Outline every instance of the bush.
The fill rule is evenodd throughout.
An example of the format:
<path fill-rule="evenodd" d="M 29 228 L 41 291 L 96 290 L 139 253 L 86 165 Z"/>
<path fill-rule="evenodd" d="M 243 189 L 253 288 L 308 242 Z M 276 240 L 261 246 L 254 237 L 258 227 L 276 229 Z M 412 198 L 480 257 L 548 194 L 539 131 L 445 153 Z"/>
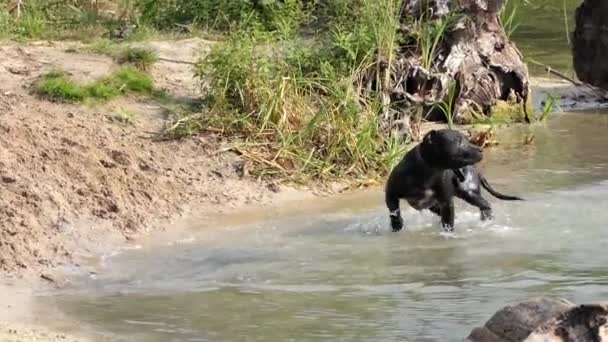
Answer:
<path fill-rule="evenodd" d="M 380 94 L 368 96 L 361 91 L 362 81 L 371 69 L 375 69 L 380 61 L 390 61 L 398 39 L 395 28 L 399 8 L 397 0 L 360 0 L 357 7 L 350 4 L 346 10 L 364 14 L 350 19 L 346 24 L 338 19 L 328 21 L 327 29 L 320 40 L 310 43 L 298 36 L 285 36 L 285 31 L 259 29 L 253 32 L 249 29 L 234 32 L 226 41 L 214 47 L 211 53 L 198 63 L 196 75 L 207 86 L 209 113 L 190 116 L 180 116 L 167 132 L 169 136 L 178 137 L 210 129 L 241 140 L 236 149 L 256 164 L 258 175 L 304 176 L 326 179 L 341 177 L 359 177 L 387 172 L 406 147 L 396 137 L 386 136 L 380 131 L 379 116 L 383 109 Z M 301 16 L 295 27 L 301 27 L 309 16 Z"/>

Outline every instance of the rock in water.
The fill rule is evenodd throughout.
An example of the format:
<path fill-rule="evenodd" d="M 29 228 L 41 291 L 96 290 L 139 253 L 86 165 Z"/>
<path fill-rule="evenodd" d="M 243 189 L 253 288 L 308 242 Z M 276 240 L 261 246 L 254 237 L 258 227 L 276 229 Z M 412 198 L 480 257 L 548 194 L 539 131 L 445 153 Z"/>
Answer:
<path fill-rule="evenodd" d="M 606 19 L 608 16 L 608 1 L 602 0 L 586 0 L 576 9 L 575 20 L 575 30 L 572 36 L 573 64 L 578 78 L 582 81 L 601 88 L 608 90 L 608 63 L 605 62 L 608 57 L 608 22 Z"/>
<path fill-rule="evenodd" d="M 556 299 L 540 298 L 505 307 L 492 316 L 483 327 L 474 328 L 465 342 L 597 342 L 608 342 L 608 305 L 597 304 L 577 306 L 563 299 Z"/>
<path fill-rule="evenodd" d="M 483 327 L 479 327 L 474 329 L 466 340 L 468 342 L 520 342 L 525 340 L 536 328 L 563 313 L 575 307 L 573 303 L 560 299 L 552 299 L 543 298 L 531 300 L 514 305 L 506 306 L 497 312 L 487 321 Z"/>
<path fill-rule="evenodd" d="M 533 331 L 523 342 L 568 342 L 572 341 L 581 342 L 604 342 L 608 341 L 608 305 L 592 304 L 594 305 L 581 305 L 566 311 L 555 318 L 543 324 Z"/>

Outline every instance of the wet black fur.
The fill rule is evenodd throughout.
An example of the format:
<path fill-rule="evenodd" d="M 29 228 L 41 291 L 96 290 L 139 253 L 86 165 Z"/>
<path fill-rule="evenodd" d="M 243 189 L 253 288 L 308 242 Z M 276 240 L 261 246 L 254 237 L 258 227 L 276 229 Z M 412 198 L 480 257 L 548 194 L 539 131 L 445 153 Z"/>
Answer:
<path fill-rule="evenodd" d="M 400 231 L 403 227 L 403 221 L 400 211 L 400 200 L 405 199 L 415 210 L 422 210 L 427 209 L 441 217 L 442 226 L 447 231 L 454 231 L 454 197 L 460 198 L 480 209 L 482 220 L 492 219 L 492 209 L 488 201 L 481 196 L 481 186 L 494 196 L 503 200 L 523 200 L 519 197 L 503 195 L 492 189 L 488 182 L 475 165 L 481 161 L 483 157 L 482 150 L 477 146 L 469 142 L 463 134 L 454 130 L 445 129 L 443 130 L 433 130 L 426 134 L 421 143 L 408 152 L 391 173 L 386 184 L 386 205 L 390 213 L 390 220 L 393 231 Z"/>

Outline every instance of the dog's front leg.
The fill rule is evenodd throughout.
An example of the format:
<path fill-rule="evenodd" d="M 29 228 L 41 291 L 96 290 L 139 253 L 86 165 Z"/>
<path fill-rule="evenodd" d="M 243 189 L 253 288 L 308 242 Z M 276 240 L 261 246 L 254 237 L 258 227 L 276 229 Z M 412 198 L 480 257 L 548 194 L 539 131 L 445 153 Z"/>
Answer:
<path fill-rule="evenodd" d="M 445 231 L 450 232 L 454 232 L 454 226 L 455 214 L 454 203 L 453 199 L 449 199 L 440 204 L 441 206 L 441 210 L 440 208 L 442 226 Z"/>
<path fill-rule="evenodd" d="M 493 216 L 492 209 L 490 203 L 479 194 L 477 194 L 474 192 L 460 191 L 457 195 L 468 203 L 475 206 L 479 208 L 482 221 L 488 220 L 492 220 Z"/>
<path fill-rule="evenodd" d="M 400 211 L 400 198 L 389 191 L 386 195 L 386 204 L 389 212 L 391 227 L 394 232 L 400 231 L 403 227 L 403 220 Z"/>

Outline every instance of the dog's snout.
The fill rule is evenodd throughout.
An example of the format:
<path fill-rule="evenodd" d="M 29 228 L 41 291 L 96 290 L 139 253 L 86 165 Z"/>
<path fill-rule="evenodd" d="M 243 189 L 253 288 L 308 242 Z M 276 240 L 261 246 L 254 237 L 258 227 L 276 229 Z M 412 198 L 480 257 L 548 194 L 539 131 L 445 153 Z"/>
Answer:
<path fill-rule="evenodd" d="M 483 150 L 479 147 L 477 146 L 473 146 L 475 147 L 471 150 L 470 157 L 470 158 L 474 160 L 475 163 L 480 162 L 483 158 Z"/>

